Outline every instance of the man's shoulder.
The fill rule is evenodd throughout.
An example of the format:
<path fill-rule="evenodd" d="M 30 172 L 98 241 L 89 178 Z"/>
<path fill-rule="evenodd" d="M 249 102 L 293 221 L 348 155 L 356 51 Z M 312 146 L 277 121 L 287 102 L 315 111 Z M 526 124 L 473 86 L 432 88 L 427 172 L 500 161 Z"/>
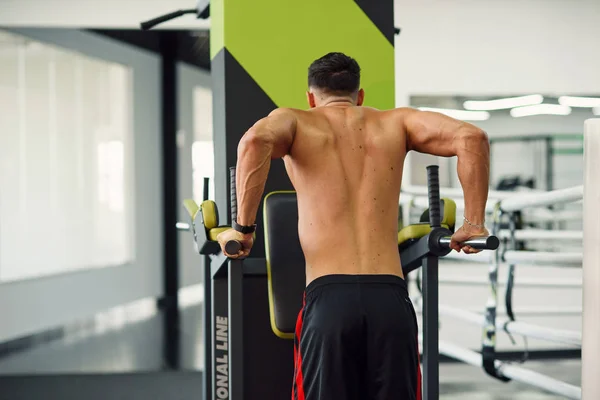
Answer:
<path fill-rule="evenodd" d="M 307 112 L 304 110 L 287 107 L 280 107 L 275 109 L 269 113 L 269 116 L 286 115 L 298 115 Z"/>

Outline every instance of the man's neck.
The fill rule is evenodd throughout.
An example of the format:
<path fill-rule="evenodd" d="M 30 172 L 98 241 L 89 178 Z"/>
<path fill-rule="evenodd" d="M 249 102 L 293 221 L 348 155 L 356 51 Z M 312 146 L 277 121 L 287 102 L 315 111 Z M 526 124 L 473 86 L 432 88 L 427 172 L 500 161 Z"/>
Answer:
<path fill-rule="evenodd" d="M 354 101 L 350 98 L 332 98 L 324 101 L 324 103 L 320 106 L 324 107 L 347 106 L 345 107 L 351 106 L 355 106 Z"/>

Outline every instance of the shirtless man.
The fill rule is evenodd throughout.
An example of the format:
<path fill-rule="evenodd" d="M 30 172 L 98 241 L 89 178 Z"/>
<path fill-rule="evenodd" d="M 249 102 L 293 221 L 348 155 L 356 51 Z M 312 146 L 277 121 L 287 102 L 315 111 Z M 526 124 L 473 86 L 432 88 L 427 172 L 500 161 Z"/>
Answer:
<path fill-rule="evenodd" d="M 470 238 L 489 234 L 483 224 L 488 191 L 489 161 L 489 144 L 486 133 L 474 126 L 439 114 L 404 108 L 382 111 L 361 106 L 365 95 L 360 86 L 360 68 L 355 60 L 341 53 L 330 53 L 312 63 L 308 73 L 309 90 L 306 96 L 311 110 L 277 109 L 250 128 L 239 143 L 236 181 L 238 205 L 237 223 L 218 237 L 222 250 L 229 239 L 242 242 L 242 250 L 231 258 L 247 256 L 252 248 L 252 233 L 272 158 L 283 158 L 287 172 L 297 193 L 299 218 L 299 235 L 306 261 L 306 288 L 304 305 L 298 317 L 295 341 L 295 369 L 292 398 L 299 400 L 356 400 L 421 399 L 417 323 L 401 268 L 397 242 L 398 203 L 404 160 L 409 150 L 445 157 L 458 156 L 458 176 L 464 190 L 465 208 L 464 224 L 453 236 L 451 248 L 471 254 L 477 251 L 460 243 Z"/>

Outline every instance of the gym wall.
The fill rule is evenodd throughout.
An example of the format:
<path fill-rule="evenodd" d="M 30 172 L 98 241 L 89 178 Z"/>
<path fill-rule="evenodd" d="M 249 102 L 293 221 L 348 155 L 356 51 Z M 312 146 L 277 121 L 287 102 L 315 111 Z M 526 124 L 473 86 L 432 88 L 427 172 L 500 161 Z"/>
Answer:
<path fill-rule="evenodd" d="M 82 56 L 123 65 L 129 78 L 112 82 L 126 84 L 127 102 L 113 102 L 99 91 L 90 90 L 90 98 L 86 98 L 85 85 L 79 98 L 63 93 L 62 102 L 70 100 L 93 104 L 88 114 L 81 115 L 60 109 L 48 113 L 64 124 L 78 120 L 101 121 L 100 125 L 85 126 L 82 136 L 74 135 L 73 141 L 82 140 L 82 146 L 75 146 L 64 156 L 38 133 L 53 128 L 52 119 L 43 124 L 41 114 L 54 104 L 44 94 L 44 88 L 56 80 L 44 78 L 53 71 L 50 67 L 35 69 L 36 63 L 49 62 L 34 55 L 23 59 L 30 76 L 20 75 L 27 84 L 40 86 L 40 92 L 20 94 L 22 122 L 30 122 L 25 131 L 3 129 L 3 140 L 12 135 L 21 139 L 11 151 L 24 151 L 22 163 L 31 173 L 27 178 L 40 175 L 40 180 L 30 183 L 29 187 L 21 185 L 22 194 L 28 196 L 23 220 L 10 225 L 24 231 L 17 242 L 13 240 L 10 252 L 23 254 L 23 260 L 35 254 L 35 276 L 30 275 L 18 258 L 3 259 L 0 269 L 20 272 L 9 274 L 14 278 L 30 278 L 0 282 L 0 342 L 68 323 L 78 318 L 86 318 L 99 311 L 139 299 L 159 296 L 162 292 L 162 240 L 160 168 L 160 112 L 159 59 L 156 55 L 95 35 L 75 30 L 15 29 L 10 32 L 75 52 Z M 115 232 L 120 231 L 117 221 L 127 227 L 125 257 L 112 263 L 97 256 L 114 249 L 99 235 L 111 228 L 105 227 L 100 231 L 81 216 L 97 213 L 95 202 L 69 198 L 69 193 L 59 192 L 59 200 L 65 196 L 73 205 L 58 203 L 52 206 L 52 198 L 36 196 L 36 185 L 57 184 L 71 176 L 68 171 L 79 171 L 70 163 L 74 157 L 89 169 L 80 171 L 81 178 L 73 179 L 86 188 L 81 193 L 73 188 L 74 195 L 97 196 L 106 203 L 116 196 L 119 204 L 112 204 L 128 211 L 113 221 Z M 113 128 L 110 123 L 123 122 L 113 117 L 126 112 L 126 136 L 115 141 L 122 146 L 123 181 L 104 185 L 108 175 L 102 174 L 100 162 L 101 146 L 94 140 L 107 141 Z M 54 243 L 55 236 L 69 237 L 69 225 L 77 228 L 77 235 L 67 242 Z M 3 229 L 2 246 L 10 244 L 11 233 Z M 11 185 L 3 189 L 8 196 L 19 190 Z M 12 55 L 4 53 L 6 66 L 14 62 Z M 119 159 L 104 160 L 113 167 L 119 166 Z M 122 196 L 110 190 L 125 190 L 128 196 Z M 47 182 L 42 179 L 44 170 L 49 168 Z M 3 166 L 2 173 L 7 178 L 11 171 Z M 63 126 L 62 133 L 66 134 L 71 131 Z M 48 242 L 55 244 L 54 249 L 46 246 Z M 2 220 L 3 228 L 7 228 L 7 220 Z M 107 111 L 112 118 L 102 118 Z M 80 149 L 89 149 L 87 153 L 79 153 Z M 98 218 L 108 218 L 105 212 Z"/>
<path fill-rule="evenodd" d="M 416 2 L 408 0 L 395 0 L 395 22 L 403 31 L 396 39 L 396 106 L 409 106 L 411 95 L 512 95 L 516 93 L 569 94 L 575 95 L 600 92 L 600 82 L 597 72 L 600 68 L 600 54 L 596 51 L 600 28 L 597 20 L 600 4 L 597 0 L 578 0 L 575 5 L 571 0 L 508 0 L 499 2 L 460 0 L 451 1 L 431 0 Z M 426 165 L 431 162 L 431 158 L 411 156 L 407 159 L 404 177 L 405 183 L 422 181 Z"/>
<path fill-rule="evenodd" d="M 46 1 L 30 0 L 1 0 L 0 5 L 0 26 L 28 27 L 91 28 L 139 29 L 140 22 L 177 10 L 194 8 L 197 0 L 129 0 L 113 1 L 91 0 L 80 1 L 66 0 L 50 0 Z M 187 15 L 163 24 L 154 29 L 203 29 L 211 25 L 209 21 L 196 19 L 193 15 Z"/>

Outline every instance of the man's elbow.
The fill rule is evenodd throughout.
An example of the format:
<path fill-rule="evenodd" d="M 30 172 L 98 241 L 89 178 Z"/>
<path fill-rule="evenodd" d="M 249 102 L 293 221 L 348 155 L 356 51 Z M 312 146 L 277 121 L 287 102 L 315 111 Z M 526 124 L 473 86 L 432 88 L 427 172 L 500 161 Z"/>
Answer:
<path fill-rule="evenodd" d="M 240 155 L 260 149 L 263 149 L 272 147 L 269 138 L 262 132 L 254 128 L 252 128 L 246 132 L 240 141 L 238 145 L 238 155 Z"/>
<path fill-rule="evenodd" d="M 458 149 L 460 151 L 461 150 L 471 152 L 475 151 L 479 153 L 483 152 L 485 154 L 489 156 L 489 150 L 490 146 L 489 142 L 489 138 L 486 132 L 483 130 L 474 126 L 462 131 L 460 137 Z"/>

